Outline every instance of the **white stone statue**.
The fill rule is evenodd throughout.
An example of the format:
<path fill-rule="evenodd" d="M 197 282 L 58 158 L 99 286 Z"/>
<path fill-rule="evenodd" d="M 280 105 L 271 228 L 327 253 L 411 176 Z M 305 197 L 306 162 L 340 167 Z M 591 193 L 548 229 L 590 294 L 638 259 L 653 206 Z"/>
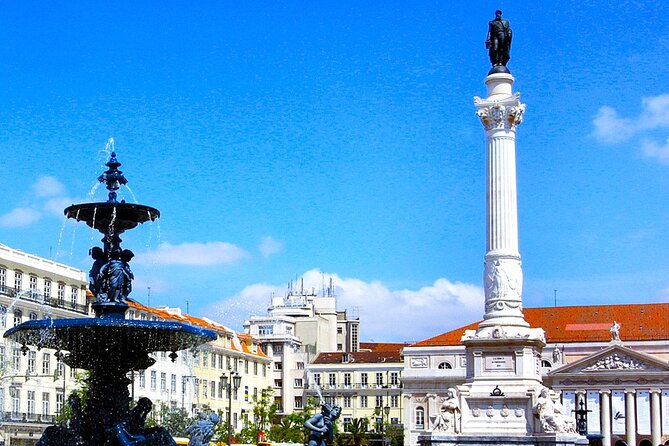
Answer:
<path fill-rule="evenodd" d="M 611 338 L 612 341 L 620 341 L 620 331 L 621 325 L 614 321 L 610 328 Z"/>
<path fill-rule="evenodd" d="M 562 354 L 561 352 L 557 346 L 556 345 L 552 353 L 553 360 L 554 364 L 558 364 L 562 362 Z"/>
<path fill-rule="evenodd" d="M 548 433 L 576 433 L 576 424 L 574 418 L 566 414 L 563 406 L 557 401 L 553 401 L 550 395 L 550 389 L 543 387 L 537 400 L 534 406 L 534 414 L 539 418 L 543 432 Z"/>
<path fill-rule="evenodd" d="M 455 388 L 449 388 L 446 393 L 446 395 L 440 407 L 440 412 L 433 422 L 432 429 L 433 432 L 441 432 L 460 433 L 460 425 L 461 415 L 459 401 L 457 391 Z"/>

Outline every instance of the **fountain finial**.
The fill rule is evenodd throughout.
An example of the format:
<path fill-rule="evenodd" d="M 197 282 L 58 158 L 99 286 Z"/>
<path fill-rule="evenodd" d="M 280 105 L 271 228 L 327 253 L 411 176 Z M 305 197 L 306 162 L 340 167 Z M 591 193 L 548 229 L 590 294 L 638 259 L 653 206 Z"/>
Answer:
<path fill-rule="evenodd" d="M 124 177 L 123 172 L 118 169 L 122 164 L 117 160 L 115 152 L 112 150 L 109 161 L 105 165 L 109 167 L 105 172 L 98 177 L 98 181 L 102 183 L 106 183 L 106 187 L 109 191 L 107 203 L 117 203 L 117 195 L 116 191 L 123 185 L 127 185 L 127 179 Z"/>

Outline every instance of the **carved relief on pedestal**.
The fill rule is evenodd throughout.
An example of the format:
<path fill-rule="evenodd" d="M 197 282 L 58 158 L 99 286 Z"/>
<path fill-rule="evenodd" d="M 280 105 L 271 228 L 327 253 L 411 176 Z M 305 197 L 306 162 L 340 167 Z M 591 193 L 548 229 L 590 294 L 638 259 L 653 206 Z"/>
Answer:
<path fill-rule="evenodd" d="M 410 358 L 410 367 L 413 368 L 427 368 L 428 366 L 428 358 L 426 357 L 414 357 Z"/>
<path fill-rule="evenodd" d="M 449 388 L 447 391 L 446 396 L 441 398 L 441 403 L 439 407 L 439 412 L 433 421 L 431 428 L 433 432 L 443 432 L 460 433 L 461 414 L 457 389 L 453 388 Z"/>
<path fill-rule="evenodd" d="M 516 260 L 506 261 L 499 259 L 487 259 L 485 263 L 484 277 L 484 281 L 486 301 L 486 312 L 503 311 L 508 309 L 515 310 L 522 310 L 522 294 L 523 277 L 520 262 Z"/>
<path fill-rule="evenodd" d="M 491 101 L 478 97 L 474 97 L 474 102 L 477 109 L 476 113 L 487 131 L 495 129 L 499 129 L 514 130 L 522 121 L 526 106 L 525 104 L 520 103 L 520 94 L 516 93 L 512 96 L 500 101 Z"/>

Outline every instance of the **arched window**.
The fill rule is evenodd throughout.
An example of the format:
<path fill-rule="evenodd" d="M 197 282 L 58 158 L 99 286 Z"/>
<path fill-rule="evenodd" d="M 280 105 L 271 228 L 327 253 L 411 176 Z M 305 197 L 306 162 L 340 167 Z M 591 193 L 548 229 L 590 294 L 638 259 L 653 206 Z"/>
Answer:
<path fill-rule="evenodd" d="M 423 429 L 425 428 L 424 419 L 425 417 L 424 408 L 419 406 L 415 410 L 415 425 L 416 429 Z"/>
<path fill-rule="evenodd" d="M 449 362 L 445 361 L 438 365 L 438 369 L 451 369 L 453 368 L 451 364 Z"/>
<path fill-rule="evenodd" d="M 14 311 L 14 326 L 16 326 L 22 323 L 22 311 L 17 309 L 17 310 Z"/>
<path fill-rule="evenodd" d="M 541 362 L 541 366 L 544 368 L 551 368 L 552 366 L 552 364 L 547 360 L 542 360 Z"/>
<path fill-rule="evenodd" d="M 32 320 L 37 320 L 38 318 L 38 316 L 36 312 L 31 312 L 29 315 L 29 319 Z"/>

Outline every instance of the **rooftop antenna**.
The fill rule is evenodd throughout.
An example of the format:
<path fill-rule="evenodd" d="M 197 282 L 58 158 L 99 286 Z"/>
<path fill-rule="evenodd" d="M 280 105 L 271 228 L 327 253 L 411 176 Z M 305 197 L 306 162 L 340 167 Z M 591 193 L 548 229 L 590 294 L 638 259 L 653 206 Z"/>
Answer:
<path fill-rule="evenodd" d="M 189 314 L 189 302 L 187 299 L 186 304 L 186 314 Z"/>
<path fill-rule="evenodd" d="M 557 289 L 554 289 L 554 307 L 557 307 Z"/>
<path fill-rule="evenodd" d="M 147 296 L 148 302 L 148 306 L 151 306 L 151 287 L 149 286 L 146 288 L 148 289 Z"/>

